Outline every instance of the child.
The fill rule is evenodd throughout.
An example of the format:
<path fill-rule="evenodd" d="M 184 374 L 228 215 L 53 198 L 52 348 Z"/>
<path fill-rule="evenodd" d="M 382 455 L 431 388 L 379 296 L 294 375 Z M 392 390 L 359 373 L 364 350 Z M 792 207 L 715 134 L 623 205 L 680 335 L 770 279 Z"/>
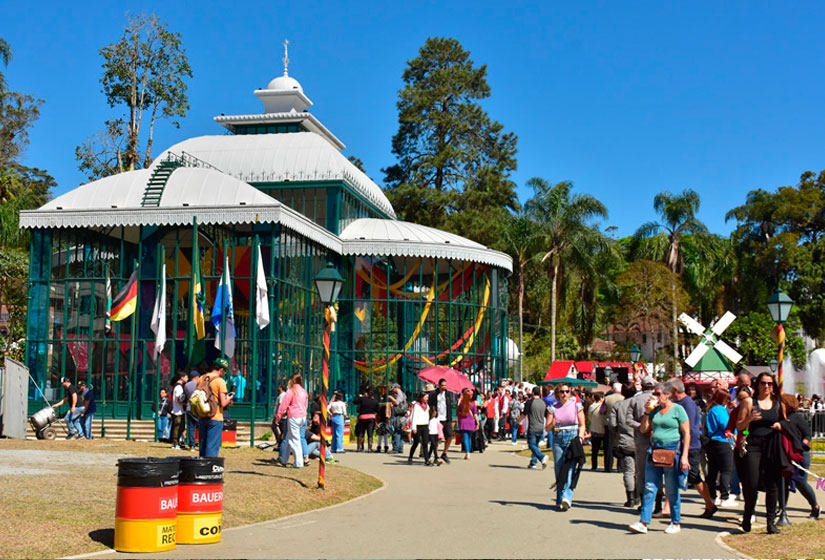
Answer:
<path fill-rule="evenodd" d="M 438 439 L 444 440 L 443 427 L 438 420 L 438 414 L 437 407 L 433 406 L 430 409 L 428 430 L 429 432 L 429 445 L 425 447 L 425 464 L 430 464 L 430 456 L 431 452 L 436 455 L 434 464 L 439 467 L 442 463 L 442 461 L 437 455 Z"/>
<path fill-rule="evenodd" d="M 387 413 L 387 406 L 382 404 L 379 408 L 376 418 L 377 426 L 376 430 L 377 436 L 377 446 L 375 451 L 376 453 L 381 452 L 382 442 L 383 439 L 383 452 L 388 453 L 389 448 L 388 443 L 390 431 Z"/>

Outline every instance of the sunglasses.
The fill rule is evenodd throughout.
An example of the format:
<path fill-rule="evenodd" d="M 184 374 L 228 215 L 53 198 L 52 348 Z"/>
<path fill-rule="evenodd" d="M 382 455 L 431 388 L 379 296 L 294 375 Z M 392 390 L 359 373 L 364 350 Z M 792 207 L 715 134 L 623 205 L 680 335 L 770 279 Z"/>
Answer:
<path fill-rule="evenodd" d="M 772 382 L 768 382 L 763 381 L 759 382 L 759 385 L 769 386 L 773 386 L 775 384 Z"/>
<path fill-rule="evenodd" d="M 663 395 L 663 393 L 659 391 L 658 391 L 651 393 L 655 396 L 659 396 Z"/>
<path fill-rule="evenodd" d="M 571 392 L 571 390 L 567 389 L 569 390 L 559 390 L 559 393 L 562 394 L 567 394 Z"/>

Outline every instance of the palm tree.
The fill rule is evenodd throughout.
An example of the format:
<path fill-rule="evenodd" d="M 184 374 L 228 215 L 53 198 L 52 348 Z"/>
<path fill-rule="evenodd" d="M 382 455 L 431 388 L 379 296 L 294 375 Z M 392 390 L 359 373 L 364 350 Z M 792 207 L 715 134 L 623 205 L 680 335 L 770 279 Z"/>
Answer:
<path fill-rule="evenodd" d="M 542 178 L 531 178 L 527 184 L 533 188 L 534 195 L 526 204 L 527 214 L 540 225 L 540 244 L 544 253 L 541 260 L 548 263 L 548 272 L 551 282 L 551 302 L 550 306 L 551 324 L 551 360 L 555 362 L 556 338 L 557 301 L 558 288 L 560 280 L 559 273 L 561 266 L 572 250 L 586 251 L 588 240 L 592 241 L 595 229 L 590 222 L 596 218 L 607 218 L 607 209 L 598 199 L 589 195 L 571 195 L 572 183 L 565 181 L 552 185 Z"/>
<path fill-rule="evenodd" d="M 508 250 L 516 262 L 519 330 L 519 381 L 523 381 L 523 310 L 525 283 L 525 265 L 532 258 L 536 251 L 539 238 L 540 226 L 524 213 L 510 216 L 505 226 L 503 233 L 504 240 Z"/>
<path fill-rule="evenodd" d="M 684 270 L 684 256 L 682 246 L 682 236 L 689 234 L 707 234 L 707 227 L 695 217 L 700 205 L 700 197 L 693 189 L 687 189 L 677 195 L 664 191 L 654 197 L 654 208 L 661 218 L 661 222 L 647 222 L 640 227 L 635 234 L 637 238 L 645 240 L 641 252 L 656 260 L 662 260 L 676 276 L 681 276 Z M 671 311 L 672 315 L 672 332 L 674 372 L 677 376 L 682 372 L 678 356 L 677 291 L 675 280 L 671 287 L 672 299 Z"/>
<path fill-rule="evenodd" d="M 8 64 L 12 58 L 12 50 L 10 44 L 0 36 L 0 60 L 3 64 L 3 66 L 8 66 Z M 6 91 L 6 85 L 4 73 L 0 72 L 0 94 Z"/>

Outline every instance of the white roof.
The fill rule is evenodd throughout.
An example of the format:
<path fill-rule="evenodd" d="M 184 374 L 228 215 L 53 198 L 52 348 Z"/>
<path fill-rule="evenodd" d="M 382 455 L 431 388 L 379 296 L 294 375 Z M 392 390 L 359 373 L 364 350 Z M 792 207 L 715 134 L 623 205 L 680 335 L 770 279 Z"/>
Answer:
<path fill-rule="evenodd" d="M 359 194 L 393 219 L 396 215 L 390 203 L 379 186 L 370 179 L 320 135 L 309 132 L 297 133 L 240 135 L 202 136 L 186 140 L 174 145 L 161 154 L 156 161 L 165 158 L 168 152 L 179 155 L 184 152 L 208 163 L 225 173 L 248 183 L 325 180 L 343 180 Z"/>
<path fill-rule="evenodd" d="M 158 207 L 141 207 L 143 195 L 152 170 L 138 170 L 107 177 L 79 187 L 47 203 L 39 209 L 21 212 L 20 228 L 59 227 L 109 227 L 151 225 L 190 225 L 194 216 L 203 224 L 279 223 L 337 252 L 341 249 L 337 237 L 300 214 L 252 186 L 237 179 L 212 169 L 182 167 L 174 170 L 167 180 Z"/>
<path fill-rule="evenodd" d="M 343 255 L 376 255 L 422 257 L 462 260 L 492 265 L 512 272 L 512 258 L 506 254 L 489 249 L 478 243 L 457 235 L 429 227 L 401 221 L 369 218 L 363 218 L 350 223 L 340 235 L 343 245 Z"/>

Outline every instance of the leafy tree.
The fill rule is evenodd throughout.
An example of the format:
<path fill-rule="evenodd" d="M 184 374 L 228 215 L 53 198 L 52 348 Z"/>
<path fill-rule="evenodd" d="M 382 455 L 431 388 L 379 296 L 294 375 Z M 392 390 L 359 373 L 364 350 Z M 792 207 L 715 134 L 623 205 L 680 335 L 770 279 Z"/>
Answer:
<path fill-rule="evenodd" d="M 92 174 L 90 178 L 98 178 L 95 173 L 109 173 L 114 167 L 112 162 L 120 162 L 119 169 L 131 170 L 151 165 L 155 123 L 159 118 L 168 119 L 174 126 L 179 127 L 178 118 L 184 117 L 189 107 L 185 78 L 192 78 L 192 71 L 183 48 L 180 34 L 169 31 L 156 15 L 129 16 L 123 36 L 116 42 L 101 48 L 100 53 L 104 60 L 102 79 L 103 91 L 110 107 L 124 107 L 127 113 L 124 117 L 107 121 L 105 131 L 88 139 L 75 150 L 80 169 Z M 141 162 L 141 137 L 145 117 L 149 121 Z M 120 153 L 121 135 L 125 140 L 125 150 Z M 106 166 L 100 162 L 110 162 Z"/>
<path fill-rule="evenodd" d="M 571 195 L 573 184 L 566 181 L 552 185 L 542 178 L 532 178 L 528 182 L 535 194 L 525 205 L 526 212 L 539 225 L 542 262 L 547 262 L 547 271 L 550 281 L 551 361 L 555 360 L 556 348 L 557 297 L 563 262 L 574 252 L 583 253 L 592 248 L 608 243 L 606 239 L 592 224 L 592 220 L 607 217 L 607 211 L 603 204 L 593 196 L 581 194 Z"/>
<path fill-rule="evenodd" d="M 738 317 L 726 330 L 725 336 L 728 341 L 734 341 L 738 350 L 743 356 L 742 364 L 764 365 L 777 358 L 778 347 L 774 333 L 776 325 L 768 312 L 751 312 Z M 806 361 L 806 352 L 802 338 L 793 334 L 799 325 L 798 319 L 792 314 L 790 319 L 786 324 L 786 355 L 790 355 L 796 367 L 802 367 Z"/>
<path fill-rule="evenodd" d="M 683 237 L 684 267 L 684 284 L 694 306 L 699 313 L 702 324 L 709 324 L 724 313 L 726 307 L 725 296 L 731 293 L 730 287 L 734 277 L 737 261 L 733 245 L 730 240 L 716 235 L 689 235 Z"/>
<path fill-rule="evenodd" d="M 12 50 L 10 44 L 0 36 L 0 61 L 2 61 L 4 66 L 8 66 L 8 65 L 12 58 Z M 0 95 L 6 90 L 7 86 L 4 74 L 0 71 Z"/>
<path fill-rule="evenodd" d="M 475 226 L 494 223 L 485 212 L 495 209 L 499 218 L 503 218 L 502 209 L 518 210 L 518 202 L 510 175 L 516 167 L 516 135 L 504 131 L 501 124 L 492 120 L 477 102 L 490 96 L 490 89 L 486 79 L 486 65 L 476 66 L 459 42 L 450 38 L 428 38 L 415 59 L 409 61 L 402 77 L 405 85 L 399 92 L 399 128 L 392 142 L 392 150 L 399 162 L 384 170 L 388 196 L 401 219 L 435 227 L 446 226 L 465 235 L 475 235 L 479 232 L 489 238 L 494 236 Z M 448 223 L 448 215 L 459 214 L 452 223 Z"/>
<path fill-rule="evenodd" d="M 355 156 L 351 155 L 347 158 L 356 168 L 357 168 L 361 171 L 365 173 L 366 173 L 364 162 L 359 158 Z"/>
<path fill-rule="evenodd" d="M 0 169 L 14 165 L 23 154 L 29 142 L 29 131 L 34 122 L 39 118 L 40 106 L 44 102 L 24 93 L 10 91 L 0 91 Z"/>
<path fill-rule="evenodd" d="M 684 256 L 682 248 L 682 237 L 687 234 L 707 234 L 707 228 L 695 217 L 700 205 L 699 195 L 691 189 L 686 189 L 679 196 L 668 192 L 661 192 L 654 197 L 654 208 L 661 218 L 661 222 L 649 222 L 642 225 L 637 231 L 635 236 L 645 241 L 641 244 L 642 255 L 657 260 L 662 260 L 672 272 L 681 277 L 684 267 Z M 677 295 L 677 283 L 675 279 L 671 287 L 672 335 L 674 372 L 677 376 L 681 374 L 681 368 L 678 352 Z"/>

